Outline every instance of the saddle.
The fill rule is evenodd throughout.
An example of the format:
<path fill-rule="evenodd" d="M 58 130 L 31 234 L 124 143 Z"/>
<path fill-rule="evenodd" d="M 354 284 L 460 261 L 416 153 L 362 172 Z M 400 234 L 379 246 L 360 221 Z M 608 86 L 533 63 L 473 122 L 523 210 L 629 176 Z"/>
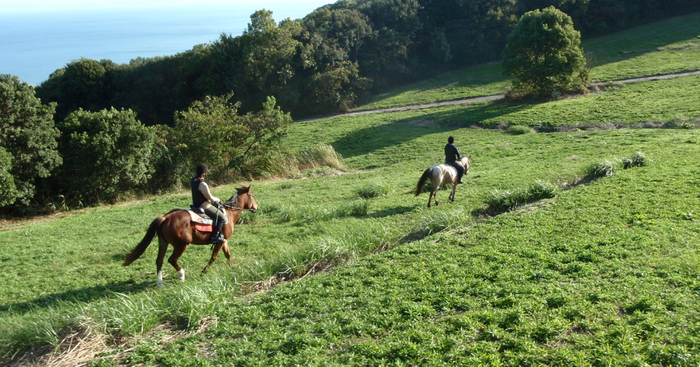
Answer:
<path fill-rule="evenodd" d="M 191 218 L 191 221 L 195 228 L 201 232 L 213 232 L 213 221 L 211 218 L 207 217 L 203 209 L 200 208 L 193 205 L 189 205 L 191 209 L 184 210 L 188 212 Z"/>

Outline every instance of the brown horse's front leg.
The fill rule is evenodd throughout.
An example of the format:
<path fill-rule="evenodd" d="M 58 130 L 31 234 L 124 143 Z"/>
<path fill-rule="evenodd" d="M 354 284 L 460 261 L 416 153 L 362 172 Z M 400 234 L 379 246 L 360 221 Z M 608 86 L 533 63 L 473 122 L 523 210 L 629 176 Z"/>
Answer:
<path fill-rule="evenodd" d="M 214 245 L 213 252 L 211 258 L 209 262 L 205 267 L 202 272 L 203 274 L 207 272 L 209 267 L 213 264 L 216 259 L 218 255 L 218 252 L 223 248 L 221 247 L 226 247 L 228 250 L 227 241 L 223 241 L 225 242 L 220 242 Z M 230 251 L 227 257 L 231 258 L 230 257 Z M 225 252 L 226 255 L 226 249 L 224 252 Z"/>
<path fill-rule="evenodd" d="M 456 191 L 457 183 L 453 183 L 452 191 L 450 196 L 450 200 L 453 201 L 454 201 L 455 191 Z"/>

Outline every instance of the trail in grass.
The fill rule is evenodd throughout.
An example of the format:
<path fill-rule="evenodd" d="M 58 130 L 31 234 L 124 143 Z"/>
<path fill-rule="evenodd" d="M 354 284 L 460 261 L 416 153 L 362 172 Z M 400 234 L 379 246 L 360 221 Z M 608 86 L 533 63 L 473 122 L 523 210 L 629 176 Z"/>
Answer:
<path fill-rule="evenodd" d="M 473 97 L 444 101 L 406 105 L 393 107 L 368 110 L 363 110 L 328 116 L 297 120 L 294 122 L 306 122 L 327 119 L 331 117 L 346 117 L 373 114 L 396 112 L 425 109 L 429 108 L 456 105 L 464 105 L 501 100 L 505 98 L 505 93 L 485 96 Z M 635 83 L 648 81 L 674 79 L 681 77 L 700 75 L 700 69 L 694 71 L 682 72 L 642 77 L 622 79 L 596 83 L 592 84 L 592 87 L 597 87 L 603 85 L 612 83 L 625 84 Z"/>

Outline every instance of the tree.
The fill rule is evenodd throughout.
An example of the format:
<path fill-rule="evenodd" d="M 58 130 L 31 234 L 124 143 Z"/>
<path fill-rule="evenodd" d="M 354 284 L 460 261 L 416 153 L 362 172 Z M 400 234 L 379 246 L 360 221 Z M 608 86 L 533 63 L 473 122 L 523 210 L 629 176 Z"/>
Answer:
<path fill-rule="evenodd" d="M 175 127 L 177 142 L 175 149 L 191 172 L 192 167 L 200 163 L 205 163 L 210 166 L 212 179 L 229 179 L 236 175 L 251 176 L 251 172 L 265 170 L 256 163 L 265 162 L 265 158 L 280 148 L 281 138 L 286 135 L 288 125 L 291 120 L 289 114 L 283 112 L 277 107 L 275 97 L 268 97 L 261 111 L 242 115 L 237 114 L 240 103 L 231 103 L 232 93 L 216 97 L 208 96 L 202 101 L 195 101 L 187 111 L 177 113 Z"/>
<path fill-rule="evenodd" d="M 112 108 L 95 112 L 91 112 L 80 109 L 71 113 L 59 126 L 63 134 L 58 146 L 65 161 L 59 171 L 57 182 L 60 192 L 70 200 L 79 200 L 84 204 L 91 204 L 101 202 L 112 202 L 118 199 L 120 194 L 133 190 L 139 185 L 146 183 L 152 171 L 152 159 L 155 137 L 153 129 L 142 124 L 136 117 L 136 113 L 131 110 L 119 110 Z"/>
<path fill-rule="evenodd" d="M 515 89 L 542 96 L 546 96 L 559 89 L 566 90 L 580 90 L 584 88 L 588 78 L 585 59 L 580 44 L 580 33 L 574 29 L 573 21 L 569 16 L 551 6 L 542 10 L 531 11 L 524 14 L 508 37 L 506 46 L 503 52 L 503 65 L 505 74 L 514 76 L 518 79 L 512 83 Z"/>
<path fill-rule="evenodd" d="M 60 165 L 62 161 L 57 149 L 57 139 L 60 135 L 59 130 L 55 128 L 53 118 L 56 104 L 42 105 L 41 100 L 36 97 L 34 88 L 25 82 L 21 82 L 17 76 L 0 75 L 0 185 L 0 207 L 17 203 L 27 205 L 36 194 L 35 181 L 40 178 L 49 177 L 53 169 Z"/>

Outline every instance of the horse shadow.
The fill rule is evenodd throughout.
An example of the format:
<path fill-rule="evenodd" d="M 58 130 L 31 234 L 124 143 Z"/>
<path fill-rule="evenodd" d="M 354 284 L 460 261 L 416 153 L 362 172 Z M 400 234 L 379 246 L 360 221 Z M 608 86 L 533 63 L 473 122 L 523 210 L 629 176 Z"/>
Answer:
<path fill-rule="evenodd" d="M 418 207 L 418 205 L 411 206 L 401 206 L 390 208 L 385 209 L 369 214 L 368 217 L 376 218 L 380 218 L 389 217 L 395 215 L 404 214 L 416 210 Z"/>
<path fill-rule="evenodd" d="M 114 296 L 116 294 L 128 295 L 142 292 L 153 287 L 153 282 L 149 281 L 137 282 L 130 280 L 121 282 L 113 282 L 101 285 L 46 295 L 29 301 L 4 304 L 0 306 L 0 312 L 17 311 L 29 311 L 35 309 L 41 309 L 55 306 L 57 302 L 78 302 L 85 303 Z"/>

